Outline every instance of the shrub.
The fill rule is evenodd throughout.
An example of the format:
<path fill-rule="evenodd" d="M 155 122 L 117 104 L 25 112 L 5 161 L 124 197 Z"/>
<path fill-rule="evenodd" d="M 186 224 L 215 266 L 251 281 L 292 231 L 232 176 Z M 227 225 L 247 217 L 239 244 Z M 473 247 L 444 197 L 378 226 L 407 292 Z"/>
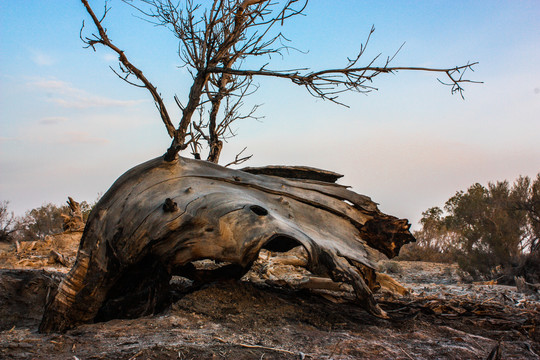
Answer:
<path fill-rule="evenodd" d="M 380 272 L 388 273 L 393 274 L 398 274 L 402 273 L 403 270 L 401 266 L 398 262 L 394 261 L 386 261 L 381 264 L 380 268 Z"/>
<path fill-rule="evenodd" d="M 485 187 L 477 183 L 468 188 L 466 192 L 459 191 L 445 203 L 444 211 L 437 207 L 431 208 L 424 212 L 421 221 L 422 229 L 415 233 L 418 243 L 404 248 L 399 258 L 410 260 L 443 261 L 457 261 L 461 269 L 469 273 L 475 278 L 487 278 L 507 277 L 519 267 L 520 262 L 524 261 L 523 266 L 528 267 L 537 260 L 521 260 L 525 255 L 525 259 L 537 259 L 540 253 L 540 173 L 533 182 L 529 177 L 519 177 L 512 186 L 506 181 L 490 183 Z"/>

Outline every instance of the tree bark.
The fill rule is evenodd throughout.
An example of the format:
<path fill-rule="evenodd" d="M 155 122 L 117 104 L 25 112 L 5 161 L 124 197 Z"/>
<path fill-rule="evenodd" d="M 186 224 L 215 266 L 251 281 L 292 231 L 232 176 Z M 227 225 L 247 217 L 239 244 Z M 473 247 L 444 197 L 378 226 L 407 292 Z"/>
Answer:
<path fill-rule="evenodd" d="M 178 157 L 171 162 L 160 157 L 133 168 L 119 178 L 93 209 L 84 231 L 75 265 L 60 286 L 55 297 L 47 306 L 40 328 L 42 332 L 63 331 L 83 323 L 115 317 L 136 317 L 163 309 L 170 277 L 177 274 L 202 282 L 225 277 L 237 278 L 247 272 L 261 250 L 286 251 L 302 245 L 308 254 L 308 268 L 312 273 L 348 283 L 353 287 L 359 304 L 372 314 L 382 317 L 386 316 L 373 297 L 372 290 L 377 288 L 375 266 L 367 247 L 375 248 L 391 257 L 397 254 L 401 245 L 414 240 L 408 229 L 408 222 L 382 213 L 368 197 L 354 193 L 343 186 L 328 182 L 261 175 L 225 168 L 209 162 Z M 192 261 L 207 259 L 230 264 L 209 274 L 194 269 Z"/>

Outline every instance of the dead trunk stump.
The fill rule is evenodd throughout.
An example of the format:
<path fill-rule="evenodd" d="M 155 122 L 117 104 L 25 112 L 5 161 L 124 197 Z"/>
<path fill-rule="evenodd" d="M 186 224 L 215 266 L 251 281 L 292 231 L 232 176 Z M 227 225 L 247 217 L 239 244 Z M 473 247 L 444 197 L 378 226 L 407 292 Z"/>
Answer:
<path fill-rule="evenodd" d="M 390 257 L 397 256 L 402 245 L 414 240 L 409 231 L 409 221 L 382 214 L 369 197 L 352 192 L 342 185 L 313 179 L 330 172 L 301 167 L 301 179 L 293 178 L 299 167 L 289 171 L 284 167 L 268 172 L 289 177 L 265 175 L 264 170 L 253 173 L 225 168 L 209 162 L 180 158 L 168 163 L 161 156 L 133 168 L 119 178 L 93 209 L 84 231 L 75 265 L 61 284 L 55 297 L 47 306 L 40 328 L 41 332 L 62 331 L 80 324 L 117 316 L 135 317 L 158 311 L 164 306 L 170 276 L 179 275 L 201 282 L 241 277 L 257 258 L 260 250 L 285 251 L 303 245 L 308 255 L 307 269 L 315 274 L 348 283 L 353 287 L 359 304 L 376 316 L 386 316 L 373 298 L 372 290 L 378 287 L 369 248 L 374 248 Z M 225 265 L 212 271 L 197 270 L 191 262 L 208 258 Z"/>

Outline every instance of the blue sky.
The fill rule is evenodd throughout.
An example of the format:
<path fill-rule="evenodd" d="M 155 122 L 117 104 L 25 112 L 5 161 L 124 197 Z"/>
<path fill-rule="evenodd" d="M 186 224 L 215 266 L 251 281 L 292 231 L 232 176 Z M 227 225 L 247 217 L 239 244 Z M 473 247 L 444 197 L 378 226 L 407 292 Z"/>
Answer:
<path fill-rule="evenodd" d="M 302 67 L 322 68 L 346 65 L 346 56 L 353 56 L 373 24 L 376 29 L 364 61 L 377 54 L 392 55 L 405 41 L 405 45 L 394 61 L 395 66 L 451 67 L 478 60 L 472 78 L 485 84 L 466 86 L 465 102 L 438 83 L 433 74 L 403 72 L 375 79 L 379 91 L 367 95 L 347 94 L 340 99 L 351 107 L 345 108 L 310 97 L 304 90 L 284 80 L 260 79 L 260 89 L 248 102 L 262 105 L 258 114 L 265 119 L 237 124 L 238 135 L 224 147 L 223 164 L 245 146 L 254 156 L 247 166 L 274 164 L 307 165 L 336 171 L 345 175 L 341 182 L 374 199 L 383 211 L 417 222 L 425 208 L 442 204 L 457 191 L 475 183 L 507 179 L 540 173 L 540 35 L 540 1 L 408 1 L 312 0 L 305 14 L 282 29 L 295 46 L 308 53 L 291 53 L 289 57 L 272 59 L 273 68 Z M 78 36 L 82 20 L 93 30 L 81 3 L 77 1 L 0 1 L 0 200 L 9 200 L 11 209 L 18 214 L 47 202 L 62 203 L 68 195 L 80 200 L 93 200 L 107 189 L 119 175 L 136 164 L 163 154 L 170 142 L 148 93 L 121 82 L 108 68 L 116 65 L 115 55 L 103 48 L 85 50 Z M 171 34 L 133 17 L 133 11 L 118 0 L 113 0 L 105 25 L 111 38 L 158 88 L 176 119 L 179 113 L 173 106 L 174 93 L 184 99 L 191 83 L 185 69 L 178 69 L 177 43 Z M 97 14 L 102 12 L 103 1 L 90 1 Z"/>

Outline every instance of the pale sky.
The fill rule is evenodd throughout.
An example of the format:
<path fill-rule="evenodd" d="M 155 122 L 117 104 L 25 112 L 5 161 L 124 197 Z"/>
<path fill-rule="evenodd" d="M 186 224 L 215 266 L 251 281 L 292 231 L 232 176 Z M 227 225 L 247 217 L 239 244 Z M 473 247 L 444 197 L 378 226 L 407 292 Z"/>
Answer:
<path fill-rule="evenodd" d="M 295 47 L 307 52 L 272 59 L 269 67 L 276 69 L 308 66 L 314 69 L 343 66 L 364 41 L 372 25 L 376 28 L 364 61 L 381 52 L 384 59 L 406 43 L 392 64 L 398 66 L 450 67 L 478 61 L 470 78 L 485 83 L 466 85 L 465 100 L 450 94 L 450 89 L 438 83 L 434 74 L 402 72 L 378 77 L 373 85 L 380 90 L 369 95 L 347 94 L 340 99 L 351 107 L 346 108 L 310 97 L 305 90 L 283 80 L 259 79 L 260 89 L 248 102 L 263 105 L 257 114 L 266 118 L 237 124 L 238 136 L 225 145 L 222 163 L 228 163 L 245 145 L 254 158 L 243 166 L 279 164 L 311 166 L 336 171 L 346 176 L 340 181 L 379 203 L 381 210 L 417 223 L 426 208 L 442 205 L 454 193 L 478 182 L 515 179 L 520 175 L 535 176 L 540 170 L 540 1 L 410 1 L 312 0 L 304 16 L 282 29 Z M 116 64 L 115 55 L 105 48 L 84 49 L 78 35 L 83 19 L 87 23 L 86 34 L 93 29 L 89 18 L 79 1 L 0 0 L 0 200 L 7 200 L 17 215 L 48 202 L 61 204 L 70 196 L 91 202 L 129 168 L 164 153 L 170 142 L 148 92 L 124 84 L 108 68 Z M 111 0 L 111 10 L 105 23 L 110 37 L 159 89 L 178 123 L 179 112 L 174 108 L 173 94 L 184 100 L 191 84 L 186 69 L 178 69 L 177 45 L 173 35 L 133 17 L 133 11 L 118 0 Z M 90 1 L 96 13 L 102 13 L 103 1 Z"/>

